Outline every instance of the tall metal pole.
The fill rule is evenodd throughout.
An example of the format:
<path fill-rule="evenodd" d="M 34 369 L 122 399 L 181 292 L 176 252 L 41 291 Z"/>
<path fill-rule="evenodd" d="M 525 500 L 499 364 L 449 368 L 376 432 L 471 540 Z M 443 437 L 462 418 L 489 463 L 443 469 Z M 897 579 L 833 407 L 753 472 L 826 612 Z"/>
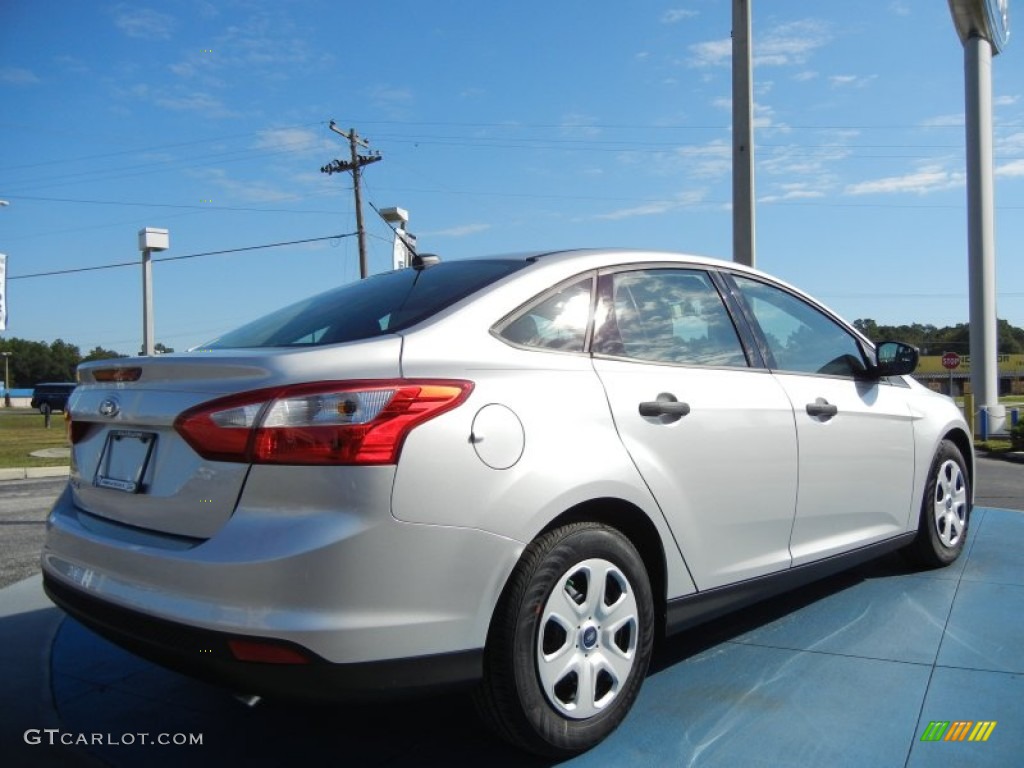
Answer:
<path fill-rule="evenodd" d="M 151 228 L 147 227 L 138 232 L 138 247 L 142 254 L 143 324 L 143 342 L 142 355 L 151 356 L 155 354 L 154 345 L 154 317 L 152 303 L 152 265 L 151 256 L 153 251 L 163 251 L 169 248 L 169 233 L 167 229 Z"/>
<path fill-rule="evenodd" d="M 977 405 L 990 415 L 990 430 L 1000 429 L 1004 416 L 998 400 L 997 342 L 998 336 L 996 304 L 994 201 L 991 81 L 992 47 L 988 40 L 975 35 L 964 42 L 965 62 L 966 152 L 970 321 L 971 384 Z"/>
<path fill-rule="evenodd" d="M 1009 0 L 949 0 L 949 6 L 958 35 L 964 47 L 968 249 L 970 320 L 971 387 L 978 408 L 987 418 L 982 423 L 987 424 L 989 433 L 1001 430 L 1005 421 L 1005 407 L 999 404 L 997 358 L 998 327 L 996 314 L 993 157 L 992 136 L 992 58 L 1004 48 L 1009 38 Z"/>
<path fill-rule="evenodd" d="M 143 322 L 143 344 L 142 355 L 149 356 L 154 356 L 154 319 L 152 305 L 152 274 L 151 249 L 145 249 L 142 253 Z"/>
<path fill-rule="evenodd" d="M 10 408 L 11 406 L 9 368 L 9 358 L 12 353 L 8 351 L 0 353 L 4 359 L 4 406 Z"/>
<path fill-rule="evenodd" d="M 733 170 L 733 261 L 752 267 L 756 265 L 755 237 L 754 165 L 751 36 L 751 0 L 732 0 L 732 60 Z"/>

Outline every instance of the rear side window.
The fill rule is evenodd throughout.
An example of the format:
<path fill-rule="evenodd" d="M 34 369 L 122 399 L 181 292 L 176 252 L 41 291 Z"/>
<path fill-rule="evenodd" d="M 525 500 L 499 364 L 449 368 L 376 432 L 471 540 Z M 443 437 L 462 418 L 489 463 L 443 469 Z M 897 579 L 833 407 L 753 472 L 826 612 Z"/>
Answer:
<path fill-rule="evenodd" d="M 516 345 L 533 348 L 572 352 L 583 352 L 590 313 L 593 277 L 586 277 L 555 289 L 535 300 L 500 325 L 497 332 L 500 337 Z"/>
<path fill-rule="evenodd" d="M 445 262 L 421 270 L 404 269 L 373 276 L 306 299 L 265 316 L 199 347 L 205 349 L 313 346 L 367 339 L 408 328 L 527 265 L 525 260 L 492 259 Z"/>

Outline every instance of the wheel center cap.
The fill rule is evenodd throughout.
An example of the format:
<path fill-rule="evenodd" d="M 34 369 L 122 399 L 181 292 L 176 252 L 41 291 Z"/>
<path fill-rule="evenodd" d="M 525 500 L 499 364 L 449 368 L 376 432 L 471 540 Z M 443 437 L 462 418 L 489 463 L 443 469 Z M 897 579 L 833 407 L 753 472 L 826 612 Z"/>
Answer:
<path fill-rule="evenodd" d="M 945 505 L 947 509 L 948 510 L 952 508 L 953 504 L 952 499 L 951 497 L 947 497 L 945 501 Z"/>
<path fill-rule="evenodd" d="M 589 626 L 583 630 L 581 637 L 581 643 L 585 650 L 592 650 L 597 645 L 598 637 L 598 633 L 595 627 Z"/>

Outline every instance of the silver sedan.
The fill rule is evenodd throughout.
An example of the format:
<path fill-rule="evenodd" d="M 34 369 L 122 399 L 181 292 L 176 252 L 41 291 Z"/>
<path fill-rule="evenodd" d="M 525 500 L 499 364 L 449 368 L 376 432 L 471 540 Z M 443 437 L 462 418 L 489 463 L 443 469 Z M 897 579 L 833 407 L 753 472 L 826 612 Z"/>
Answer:
<path fill-rule="evenodd" d="M 51 514 L 42 562 L 46 589 L 55 602 L 88 626 L 147 658 L 245 693 L 321 698 L 379 696 L 471 685 L 482 717 L 502 737 L 534 753 L 561 758 L 589 749 L 623 721 L 639 691 L 657 638 L 897 548 L 926 568 L 947 565 L 962 552 L 968 529 L 975 463 L 968 428 L 953 402 L 910 379 L 918 352 L 896 341 L 875 345 L 823 306 L 784 282 L 732 263 L 670 253 L 582 250 L 441 262 L 418 258 L 411 267 L 350 284 L 273 313 L 185 354 L 85 363 L 70 402 L 72 476 Z"/>

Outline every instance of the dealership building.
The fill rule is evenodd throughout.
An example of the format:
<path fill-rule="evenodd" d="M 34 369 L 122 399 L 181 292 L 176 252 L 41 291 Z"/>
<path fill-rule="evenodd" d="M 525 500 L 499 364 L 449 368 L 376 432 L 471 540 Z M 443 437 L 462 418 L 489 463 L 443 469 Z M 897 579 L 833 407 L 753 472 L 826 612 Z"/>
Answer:
<path fill-rule="evenodd" d="M 922 356 L 913 376 L 931 389 L 955 396 L 971 393 L 970 375 L 971 377 L 970 356 L 949 353 L 941 356 Z M 1024 395 L 1024 354 L 1005 354 L 997 356 L 998 388 L 999 395 Z"/>

